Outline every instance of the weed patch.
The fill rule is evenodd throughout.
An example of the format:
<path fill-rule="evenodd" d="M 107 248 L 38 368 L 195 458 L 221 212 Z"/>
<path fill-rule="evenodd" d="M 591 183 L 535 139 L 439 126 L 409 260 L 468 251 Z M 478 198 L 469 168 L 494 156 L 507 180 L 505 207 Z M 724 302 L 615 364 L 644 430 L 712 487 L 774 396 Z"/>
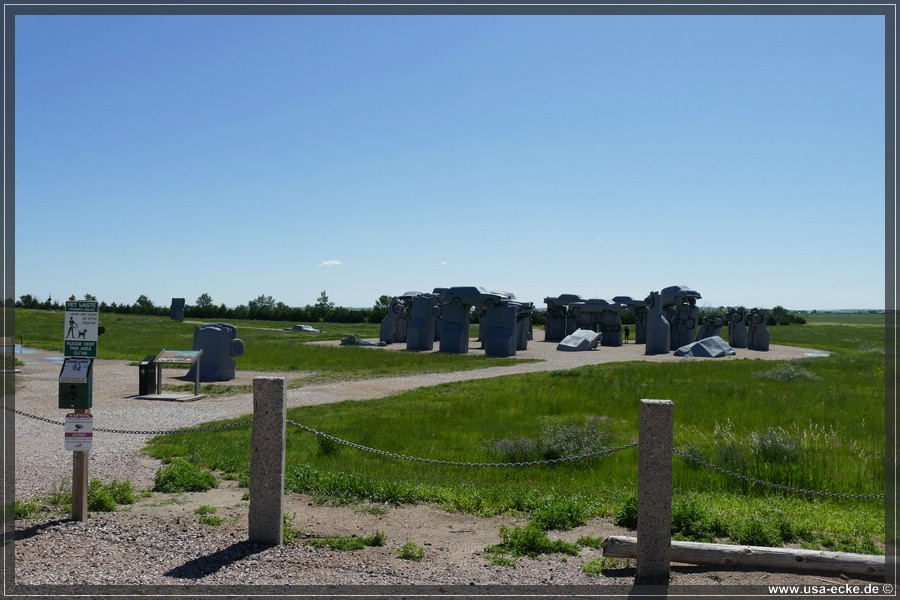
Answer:
<path fill-rule="evenodd" d="M 487 547 L 484 552 L 486 557 L 494 564 L 515 565 L 515 558 L 525 556 L 531 558 L 535 558 L 543 554 L 552 554 L 577 555 L 579 550 L 577 545 L 561 540 L 551 540 L 545 532 L 534 522 L 522 527 L 517 526 L 513 527 L 501 526 L 500 531 L 502 543 Z"/>
<path fill-rule="evenodd" d="M 603 542 L 605 541 L 603 537 L 585 536 L 580 536 L 576 541 L 576 545 L 583 547 L 587 547 L 598 550 L 602 549 Z"/>
<path fill-rule="evenodd" d="M 488 441 L 487 445 L 494 454 L 506 462 L 524 462 L 544 460 L 554 460 L 565 457 L 573 457 L 593 453 L 609 447 L 613 437 L 607 418 L 591 416 L 583 423 L 568 423 L 558 419 L 549 419 L 544 422 L 536 440 L 520 436 L 511 438 Z"/>
<path fill-rule="evenodd" d="M 176 458 L 170 464 L 160 467 L 155 474 L 153 491 L 171 493 L 205 491 L 214 488 L 218 485 L 218 481 L 214 474 L 195 465 L 182 458 Z"/>
<path fill-rule="evenodd" d="M 809 381 L 814 381 L 819 379 L 817 376 L 802 367 L 789 363 L 780 364 L 769 370 L 756 373 L 755 377 L 777 381 L 786 382 L 800 381 L 804 380 Z"/>
<path fill-rule="evenodd" d="M 88 492 L 88 510 L 99 512 L 111 512 L 116 510 L 117 505 L 128 505 L 133 504 L 136 500 L 136 496 L 132 483 L 129 481 L 122 482 L 115 480 L 109 483 L 105 484 L 98 479 L 91 479 L 89 483 Z"/>
<path fill-rule="evenodd" d="M 29 519 L 41 510 L 38 505 L 33 499 L 25 502 L 16 499 L 14 503 L 14 519 Z"/>
<path fill-rule="evenodd" d="M 327 537 L 314 539 L 309 541 L 309 544 L 317 548 L 329 547 L 333 550 L 342 551 L 353 551 L 362 549 L 366 547 L 377 547 L 384 546 L 386 539 L 385 532 L 377 530 L 373 535 L 361 537 L 353 536 Z"/>
<path fill-rule="evenodd" d="M 199 516 L 198 520 L 200 524 L 215 526 L 222 524 L 222 518 L 214 513 L 218 512 L 216 508 L 210 505 L 201 505 L 194 510 L 194 513 Z"/>
<path fill-rule="evenodd" d="M 408 539 L 397 551 L 397 556 L 402 559 L 416 562 L 420 562 L 423 558 L 425 553 L 424 549 Z"/>
<path fill-rule="evenodd" d="M 615 524 L 619 526 L 631 529 L 637 529 L 637 495 L 630 495 L 624 502 L 616 513 L 614 520 Z"/>
<path fill-rule="evenodd" d="M 585 498 L 577 495 L 568 497 L 555 495 L 544 497 L 539 505 L 530 507 L 532 521 L 542 530 L 556 529 L 561 530 L 567 530 L 585 523 L 591 511 L 590 502 Z"/>
<path fill-rule="evenodd" d="M 582 571 L 590 576 L 595 577 L 600 576 L 605 568 L 605 559 L 600 557 L 594 557 L 586 561 L 582 566 Z"/>
<path fill-rule="evenodd" d="M 298 537 L 298 533 L 293 526 L 296 515 L 293 513 L 287 513 L 283 513 L 282 542 L 284 544 L 290 544 L 296 541 Z"/>

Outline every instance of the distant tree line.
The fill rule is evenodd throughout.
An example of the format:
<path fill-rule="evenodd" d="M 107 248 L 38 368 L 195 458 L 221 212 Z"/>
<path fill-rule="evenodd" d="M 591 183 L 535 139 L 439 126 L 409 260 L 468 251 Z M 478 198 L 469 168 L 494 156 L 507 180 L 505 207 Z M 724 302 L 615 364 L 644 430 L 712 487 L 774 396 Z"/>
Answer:
<path fill-rule="evenodd" d="M 348 323 L 379 322 L 386 316 L 391 297 L 382 296 L 372 308 L 352 309 L 337 306 L 328 299 L 327 292 L 323 290 L 314 304 L 301 307 L 291 307 L 283 302 L 277 301 L 270 295 L 260 295 L 244 304 L 231 308 L 222 303 L 216 304 L 208 293 L 201 294 L 193 304 L 185 304 L 184 317 L 208 320 L 216 319 L 221 320 L 229 319 Z M 169 316 L 171 312 L 171 305 L 166 306 L 156 305 L 145 295 L 140 295 L 133 304 L 99 302 L 100 313 L 131 314 Z M 65 310 L 65 302 L 59 302 L 50 298 L 42 301 L 29 294 L 24 294 L 16 303 L 16 307 L 51 310 Z M 86 294 L 79 299 L 72 295 L 69 300 L 77 300 L 98 301 L 93 294 Z"/>
<path fill-rule="evenodd" d="M 771 309 L 763 309 L 767 312 L 766 321 L 766 325 L 771 326 L 797 324 L 805 324 L 806 320 L 797 313 L 793 313 L 781 306 L 777 305 Z M 701 323 L 705 322 L 706 318 L 717 317 L 725 318 L 728 311 L 726 307 L 711 308 L 707 307 L 700 309 L 700 317 Z M 742 309 L 745 315 L 750 315 L 750 309 L 740 306 L 736 308 Z"/>
<path fill-rule="evenodd" d="M 335 306 L 324 289 L 314 304 L 301 307 L 292 307 L 267 295 L 260 295 L 244 304 L 231 308 L 222 303 L 217 305 L 208 293 L 201 294 L 193 304 L 185 304 L 184 314 L 186 318 L 209 320 L 225 320 L 229 319 L 309 322 L 354 323 L 380 323 L 388 313 L 392 299 L 391 295 L 381 295 L 370 308 L 353 309 Z M 100 313 L 132 314 L 170 316 L 171 306 L 157 306 L 145 295 L 140 295 L 133 304 L 123 304 L 99 302 Z M 803 317 L 779 305 L 767 310 L 767 326 L 807 323 Z M 43 302 L 29 294 L 25 294 L 15 303 L 16 307 L 33 309 L 64 310 L 65 304 L 49 298 Z M 700 309 L 701 324 L 708 318 L 718 316 L 724 318 L 728 312 L 725 307 L 712 308 L 706 307 Z M 546 321 L 545 311 L 536 306 L 532 316 L 533 325 L 543 325 Z M 633 324 L 635 320 L 632 311 L 622 311 L 621 316 L 624 324 Z M 71 295 L 68 300 L 98 301 L 93 294 L 85 294 L 81 299 Z M 479 315 L 477 311 L 472 312 L 471 323 L 478 323 Z M 749 310 L 745 308 L 744 312 L 749 315 Z"/>

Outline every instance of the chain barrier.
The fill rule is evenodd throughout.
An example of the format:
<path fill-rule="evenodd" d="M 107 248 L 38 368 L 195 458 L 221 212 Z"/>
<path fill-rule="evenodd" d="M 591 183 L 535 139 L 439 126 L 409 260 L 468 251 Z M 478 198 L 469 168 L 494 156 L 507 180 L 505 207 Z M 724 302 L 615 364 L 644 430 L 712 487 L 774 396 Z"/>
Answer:
<path fill-rule="evenodd" d="M 729 475 L 752 483 L 777 489 L 798 493 L 830 497 L 853 498 L 873 498 L 882 499 L 887 496 L 883 494 L 853 493 L 828 492 L 808 489 L 770 482 L 729 470 L 701 459 L 681 450 L 675 449 L 674 453 L 682 458 L 695 463 L 712 469 L 723 474 Z"/>
<path fill-rule="evenodd" d="M 586 460 L 608 455 L 637 446 L 637 442 L 626 445 L 568 457 L 533 461 L 498 463 L 478 463 L 454 461 L 416 457 L 375 449 L 342 439 L 316 430 L 307 426 L 288 419 L 287 422 L 296 427 L 320 437 L 360 450 L 392 458 L 438 465 L 483 468 L 523 467 L 558 464 Z"/>
<path fill-rule="evenodd" d="M 224 430 L 236 428 L 252 424 L 252 419 L 229 424 L 191 428 L 182 428 L 171 430 L 135 430 L 113 429 L 94 427 L 93 431 L 99 432 L 120 434 L 151 435 L 183 434 Z M 30 414 L 19 410 L 6 407 L 7 410 L 19 415 L 36 420 L 60 426 L 65 426 L 64 422 L 58 421 L 48 418 Z"/>
<path fill-rule="evenodd" d="M 415 457 L 372 448 L 336 437 L 288 419 L 288 423 L 302 430 L 322 438 L 363 451 L 391 458 L 438 465 L 463 467 L 490 468 L 545 466 L 573 462 L 584 461 L 608 455 L 638 446 L 637 442 L 617 447 L 607 448 L 593 452 L 561 458 L 530 461 L 498 463 L 477 463 Z M 683 450 L 675 449 L 674 454 L 686 460 L 736 478 L 759 485 L 796 493 L 829 497 L 864 499 L 882 499 L 895 494 L 852 493 L 828 492 L 775 483 L 739 473 L 714 464 L 694 456 Z M 120 434 L 155 435 L 183 434 L 226 430 L 251 425 L 253 420 L 249 419 L 231 424 L 170 430 L 130 430 L 99 428 L 95 427 L 93 431 Z M 63 427 L 66 423 L 6 407 L 6 409 L 18 415 Z"/>

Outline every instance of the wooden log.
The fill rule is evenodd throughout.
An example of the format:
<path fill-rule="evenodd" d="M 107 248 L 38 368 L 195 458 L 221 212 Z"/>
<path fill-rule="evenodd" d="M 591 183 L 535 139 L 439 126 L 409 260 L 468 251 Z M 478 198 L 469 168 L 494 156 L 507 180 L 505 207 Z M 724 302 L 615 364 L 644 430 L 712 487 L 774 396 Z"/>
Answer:
<path fill-rule="evenodd" d="M 709 566 L 720 566 L 744 568 L 768 568 L 852 574 L 884 577 L 886 560 L 884 556 L 813 550 L 674 541 L 670 548 L 670 561 L 680 563 Z M 623 558 L 636 558 L 637 542 L 636 537 L 610 536 L 603 542 L 603 556 Z"/>

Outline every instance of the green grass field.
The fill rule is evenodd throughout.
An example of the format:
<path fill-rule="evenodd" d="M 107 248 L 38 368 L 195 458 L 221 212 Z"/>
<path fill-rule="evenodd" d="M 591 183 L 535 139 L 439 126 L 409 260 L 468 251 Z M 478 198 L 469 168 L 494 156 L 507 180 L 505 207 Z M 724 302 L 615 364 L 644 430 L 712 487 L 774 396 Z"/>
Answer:
<path fill-rule="evenodd" d="M 829 324 L 852 325 L 879 327 L 884 327 L 886 322 L 886 317 L 885 313 L 874 313 L 865 312 L 861 313 L 805 313 L 801 316 L 806 320 L 808 324 L 822 325 Z"/>
<path fill-rule="evenodd" d="M 309 382 L 330 379 L 354 379 L 429 372 L 461 371 L 510 364 L 518 359 L 487 358 L 483 356 L 408 352 L 374 352 L 358 347 L 325 347 L 306 344 L 312 341 L 339 340 L 351 334 L 359 338 L 379 338 L 379 324 L 317 324 L 323 331 L 316 333 L 285 330 L 295 323 L 237 320 L 228 322 L 237 328 L 237 336 L 245 342 L 245 353 L 236 361 L 239 369 L 266 371 L 315 371 L 317 376 L 303 380 Z M 182 350 L 191 349 L 194 329 L 204 322 L 177 322 L 166 317 L 111 314 L 101 314 L 100 324 L 106 328 L 98 343 L 98 358 L 139 361 L 164 349 Z M 22 340 L 26 346 L 62 352 L 64 329 L 63 312 L 16 309 L 16 341 Z"/>
<path fill-rule="evenodd" d="M 664 398 L 675 402 L 675 445 L 692 456 L 766 482 L 835 494 L 884 494 L 885 328 L 856 316 L 852 323 L 829 321 L 769 328 L 773 343 L 827 349 L 833 356 L 789 361 L 717 361 L 609 363 L 568 370 L 445 384 L 381 399 L 290 409 L 290 420 L 349 441 L 389 452 L 432 460 L 483 463 L 534 461 L 628 445 L 636 440 L 639 399 Z M 543 528 L 568 528 L 598 514 L 632 527 L 638 453 L 632 448 L 589 460 L 563 464 L 492 468 L 451 466 L 386 457 L 342 445 L 288 425 L 287 489 L 330 502 L 431 502 L 451 510 L 487 514 L 521 512 Z M 674 464 L 674 536 L 684 539 L 722 539 L 767 546 L 794 542 L 807 547 L 878 553 L 884 548 L 884 499 L 810 494 L 775 489 L 721 473 L 678 455 Z M 376 363 L 359 370 L 356 355 L 308 345 L 302 362 L 289 362 L 313 336 L 280 330 L 292 324 L 235 323 L 249 350 L 239 365 L 245 368 L 332 369 L 336 377 L 362 376 L 372 372 L 413 373 L 429 368 L 453 370 L 480 363 L 471 356 L 364 351 L 358 355 L 375 357 Z M 147 452 L 166 461 L 178 457 L 246 482 L 249 464 L 249 426 L 225 431 L 154 437 Z M 137 359 L 152 351 L 143 347 L 189 347 L 193 325 L 160 318 L 115 315 L 102 319 L 109 333 L 101 339 L 101 356 Z M 59 343 L 63 328 L 61 315 L 19 314 L 16 319 L 27 344 Z M 358 326 L 341 330 L 326 323 L 323 335 L 376 337 Z M 255 355 L 251 368 L 243 361 L 249 356 L 252 343 L 277 348 Z M 418 356 L 431 356 L 432 364 L 416 364 Z"/>

